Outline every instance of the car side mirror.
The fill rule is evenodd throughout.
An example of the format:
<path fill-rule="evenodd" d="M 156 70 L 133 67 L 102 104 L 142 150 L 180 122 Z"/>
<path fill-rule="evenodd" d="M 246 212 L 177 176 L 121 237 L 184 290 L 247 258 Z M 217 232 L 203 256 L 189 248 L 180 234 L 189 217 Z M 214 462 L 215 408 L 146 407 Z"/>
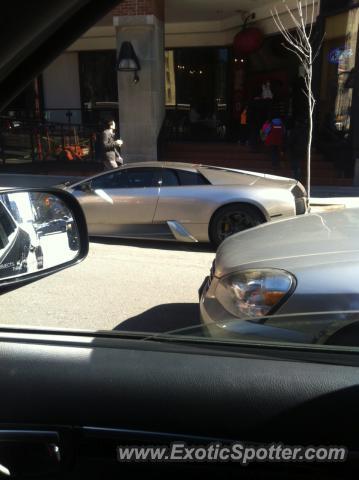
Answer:
<path fill-rule="evenodd" d="M 69 193 L 64 190 L 31 188 L 32 189 L 0 189 L 0 292 L 14 288 L 41 278 L 76 264 L 83 260 L 87 255 L 89 246 L 86 220 L 83 212 L 77 200 Z"/>
<path fill-rule="evenodd" d="M 80 186 L 81 191 L 85 192 L 86 193 L 91 193 L 93 191 L 91 185 L 91 183 L 87 182 L 83 183 Z"/>

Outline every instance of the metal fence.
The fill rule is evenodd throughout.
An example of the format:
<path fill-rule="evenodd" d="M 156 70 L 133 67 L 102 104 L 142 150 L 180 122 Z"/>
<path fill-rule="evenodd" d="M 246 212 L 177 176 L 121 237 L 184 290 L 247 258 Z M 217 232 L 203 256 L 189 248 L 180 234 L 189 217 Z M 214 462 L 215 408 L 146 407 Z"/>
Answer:
<path fill-rule="evenodd" d="M 22 164 L 41 161 L 47 161 L 96 162 L 98 155 L 96 144 L 97 136 L 102 129 L 104 120 L 115 117 L 117 110 L 111 109 L 92 110 L 68 109 L 44 110 L 40 113 L 27 110 L 23 110 L 3 112 L 0 116 L 0 159 L 3 165 L 16 164 Z"/>

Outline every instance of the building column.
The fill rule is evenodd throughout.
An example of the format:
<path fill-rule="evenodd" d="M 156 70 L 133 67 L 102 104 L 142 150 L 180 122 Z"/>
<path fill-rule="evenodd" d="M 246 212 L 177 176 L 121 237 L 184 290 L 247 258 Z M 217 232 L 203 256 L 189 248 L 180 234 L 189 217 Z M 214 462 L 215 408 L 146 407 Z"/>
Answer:
<path fill-rule="evenodd" d="M 117 57 L 123 41 L 131 41 L 140 63 L 141 69 L 138 73 L 140 80 L 137 84 L 133 82 L 134 74 L 130 72 L 118 72 L 119 120 L 121 137 L 124 142 L 122 153 L 126 163 L 157 160 L 157 140 L 165 115 L 164 59 L 164 29 L 163 18 L 164 2 L 159 0 L 138 0 L 134 2 L 125 1 L 116 8 L 114 19 L 114 25 L 116 29 Z"/>

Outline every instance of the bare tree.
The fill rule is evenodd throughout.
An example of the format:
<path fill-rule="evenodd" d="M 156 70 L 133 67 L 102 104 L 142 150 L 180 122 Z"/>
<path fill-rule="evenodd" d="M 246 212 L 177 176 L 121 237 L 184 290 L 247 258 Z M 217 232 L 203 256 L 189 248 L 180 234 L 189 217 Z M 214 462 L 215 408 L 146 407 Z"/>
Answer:
<path fill-rule="evenodd" d="M 283 46 L 298 57 L 304 70 L 304 76 L 305 86 L 304 93 L 308 100 L 308 117 L 309 123 L 308 134 L 307 157 L 307 181 L 308 207 L 310 210 L 311 178 L 311 156 L 313 136 L 313 117 L 316 101 L 314 96 L 312 87 L 313 77 L 313 65 L 320 52 L 322 41 L 319 42 L 319 46 L 315 49 L 313 45 L 314 41 L 313 28 L 316 15 L 316 5 L 320 3 L 316 0 L 296 0 L 296 7 L 291 9 L 286 3 L 285 8 L 294 24 L 294 28 L 290 29 L 285 26 L 276 7 L 271 12 L 272 17 L 278 29 L 285 39 Z"/>

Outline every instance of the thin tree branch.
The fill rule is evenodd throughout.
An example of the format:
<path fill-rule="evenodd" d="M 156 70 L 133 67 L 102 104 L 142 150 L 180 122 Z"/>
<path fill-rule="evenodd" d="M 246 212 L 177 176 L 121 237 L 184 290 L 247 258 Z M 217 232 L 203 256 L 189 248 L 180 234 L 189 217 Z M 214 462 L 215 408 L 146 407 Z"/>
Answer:
<path fill-rule="evenodd" d="M 299 26 L 299 30 L 302 36 L 305 43 L 306 43 L 307 38 L 306 33 L 306 23 L 305 25 L 304 20 L 303 13 L 302 4 L 301 0 L 299 0 L 298 5 L 298 12 L 300 20 L 301 25 Z"/>
<path fill-rule="evenodd" d="M 316 0 L 313 0 L 312 6 L 312 10 L 311 21 L 309 33 L 309 37 L 310 39 L 312 34 L 314 21 L 315 11 L 315 4 Z"/>
<path fill-rule="evenodd" d="M 298 21 L 294 14 L 292 12 L 286 4 L 286 9 L 292 19 L 294 23 L 297 28 L 297 34 L 302 38 L 300 39 L 305 41 L 305 28 L 303 33 L 302 29 L 302 26 L 300 22 L 303 20 Z M 301 45 L 304 47 L 305 45 L 306 44 Z M 299 14 L 300 16 L 300 13 Z"/>
<path fill-rule="evenodd" d="M 306 0 L 305 5 L 305 25 L 307 25 L 308 21 L 308 0 Z"/>
<path fill-rule="evenodd" d="M 292 33 L 284 25 L 277 8 L 271 11 L 273 21 L 286 42 L 282 44 L 287 50 L 296 55 L 300 62 L 304 68 L 304 86 L 302 90 L 308 101 L 308 114 L 309 118 L 308 133 L 307 156 L 307 181 L 308 207 L 310 210 L 311 176 L 311 153 L 313 137 L 313 116 L 315 109 L 316 101 L 312 90 L 313 74 L 313 65 L 321 50 L 324 35 L 317 49 L 313 48 L 311 41 L 312 37 L 315 14 L 315 6 L 317 0 L 297 0 L 297 7 L 298 15 L 296 16 L 290 8 L 286 4 L 286 9 L 295 26 L 294 33 Z M 311 7 L 311 22 L 309 28 L 307 29 L 309 13 Z"/>
<path fill-rule="evenodd" d="M 293 53 L 298 57 L 301 62 L 304 62 L 303 56 L 299 53 L 298 52 L 298 51 L 292 48 L 285 44 L 282 44 L 284 48 Z"/>
<path fill-rule="evenodd" d="M 296 40 L 291 34 L 288 29 L 284 26 L 280 18 L 277 8 L 274 9 L 275 14 L 273 14 L 273 11 L 271 11 L 272 17 L 278 29 L 286 38 L 289 43 L 296 42 Z"/>
<path fill-rule="evenodd" d="M 284 26 L 277 9 L 271 10 L 271 14 L 274 21 L 278 29 L 282 34 L 285 38 L 294 48 L 299 49 L 303 52 L 310 53 L 311 47 L 308 35 L 306 31 L 306 24 L 304 20 L 302 2 L 302 0 L 298 0 L 298 9 L 300 17 L 300 23 L 288 6 L 286 4 L 286 9 L 293 21 L 297 28 L 296 29 L 297 38 Z M 312 21 L 311 27 L 313 26 L 314 18 L 315 4 L 316 0 L 313 0 L 312 11 Z M 306 10 L 308 7 L 308 0 L 306 0 Z"/>
<path fill-rule="evenodd" d="M 285 5 L 286 9 L 293 21 L 295 25 L 299 30 L 301 29 L 301 25 L 300 23 L 295 16 L 291 10 L 288 6 L 289 5 Z M 299 10 L 299 8 L 298 6 L 298 12 L 300 16 Z M 299 3 L 300 5 L 300 2 Z"/>
<path fill-rule="evenodd" d="M 307 98 L 309 101 L 309 96 L 307 90 L 303 89 L 301 90 L 302 92 Z"/>
<path fill-rule="evenodd" d="M 327 35 L 324 33 L 321 40 L 320 40 L 317 50 L 313 56 L 313 63 L 314 63 L 321 51 L 325 36 Z"/>

